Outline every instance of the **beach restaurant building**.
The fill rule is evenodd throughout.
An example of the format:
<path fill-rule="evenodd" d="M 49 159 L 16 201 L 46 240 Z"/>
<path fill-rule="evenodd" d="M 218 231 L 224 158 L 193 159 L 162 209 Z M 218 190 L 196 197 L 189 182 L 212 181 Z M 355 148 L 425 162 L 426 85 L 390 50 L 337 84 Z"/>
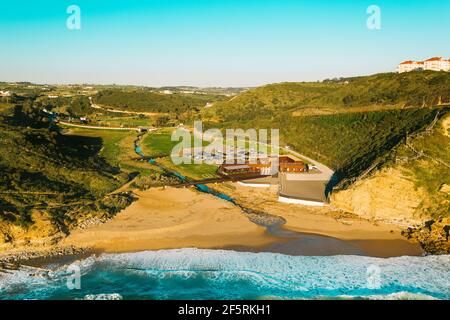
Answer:
<path fill-rule="evenodd" d="M 308 166 L 304 162 L 287 155 L 282 156 L 258 160 L 258 163 L 254 164 L 248 162 L 248 161 L 244 164 L 223 164 L 219 169 L 219 173 L 226 176 L 251 174 L 265 176 L 271 176 L 275 175 L 279 172 L 286 173 L 301 173 L 308 172 Z"/>

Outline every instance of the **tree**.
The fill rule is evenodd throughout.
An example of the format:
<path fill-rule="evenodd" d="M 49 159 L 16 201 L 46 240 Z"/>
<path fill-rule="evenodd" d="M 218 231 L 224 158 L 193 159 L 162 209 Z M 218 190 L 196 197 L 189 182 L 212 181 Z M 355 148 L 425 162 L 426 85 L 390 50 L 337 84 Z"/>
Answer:
<path fill-rule="evenodd" d="M 167 116 L 161 116 L 156 119 L 156 126 L 161 127 L 167 126 L 167 125 L 170 120 L 171 119 Z"/>

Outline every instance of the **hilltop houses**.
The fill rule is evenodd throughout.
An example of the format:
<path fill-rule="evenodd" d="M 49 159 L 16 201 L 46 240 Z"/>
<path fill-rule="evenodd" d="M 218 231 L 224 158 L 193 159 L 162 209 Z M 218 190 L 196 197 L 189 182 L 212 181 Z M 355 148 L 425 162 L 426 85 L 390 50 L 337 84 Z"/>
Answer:
<path fill-rule="evenodd" d="M 435 57 L 424 61 L 424 70 L 443 71 L 450 71 L 450 59 L 446 60 L 444 58 L 440 57 Z"/>
<path fill-rule="evenodd" d="M 445 59 L 442 57 L 435 57 L 422 61 L 410 61 L 412 60 L 405 61 L 399 64 L 397 68 L 398 73 L 401 73 L 421 70 L 444 71 L 450 72 L 450 59 Z"/>

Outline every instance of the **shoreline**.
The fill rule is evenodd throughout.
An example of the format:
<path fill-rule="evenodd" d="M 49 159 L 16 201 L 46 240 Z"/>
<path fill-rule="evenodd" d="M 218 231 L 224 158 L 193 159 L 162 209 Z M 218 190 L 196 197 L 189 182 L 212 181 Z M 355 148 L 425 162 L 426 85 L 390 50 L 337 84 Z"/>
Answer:
<path fill-rule="evenodd" d="M 362 255 L 383 258 L 401 256 L 420 256 L 425 254 L 418 244 L 414 244 L 402 237 L 398 226 L 370 222 L 359 219 L 330 217 L 324 213 L 324 208 L 314 209 L 284 204 L 265 202 L 263 207 L 256 204 L 249 209 L 243 198 L 236 205 L 189 188 L 180 189 L 170 188 L 155 188 L 145 191 L 136 191 L 139 199 L 106 223 L 84 229 L 73 230 L 71 234 L 54 247 L 26 248 L 21 252 L 20 248 L 0 254 L 0 263 L 6 255 L 15 256 L 20 261 L 30 263 L 55 259 L 60 261 L 74 257 L 84 257 L 96 254 L 153 251 L 188 248 L 243 251 L 248 252 L 270 252 L 296 256 Z M 274 223 L 274 219 L 285 220 L 284 224 Z M 268 222 L 265 226 L 260 220 Z"/>

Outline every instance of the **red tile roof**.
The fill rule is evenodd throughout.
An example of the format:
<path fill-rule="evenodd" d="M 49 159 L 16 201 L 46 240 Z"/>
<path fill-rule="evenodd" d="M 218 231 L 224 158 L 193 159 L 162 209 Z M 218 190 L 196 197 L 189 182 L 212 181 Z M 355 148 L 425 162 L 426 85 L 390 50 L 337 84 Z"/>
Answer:
<path fill-rule="evenodd" d="M 440 57 L 435 57 L 425 60 L 427 62 L 436 61 L 440 61 L 444 58 Z"/>

